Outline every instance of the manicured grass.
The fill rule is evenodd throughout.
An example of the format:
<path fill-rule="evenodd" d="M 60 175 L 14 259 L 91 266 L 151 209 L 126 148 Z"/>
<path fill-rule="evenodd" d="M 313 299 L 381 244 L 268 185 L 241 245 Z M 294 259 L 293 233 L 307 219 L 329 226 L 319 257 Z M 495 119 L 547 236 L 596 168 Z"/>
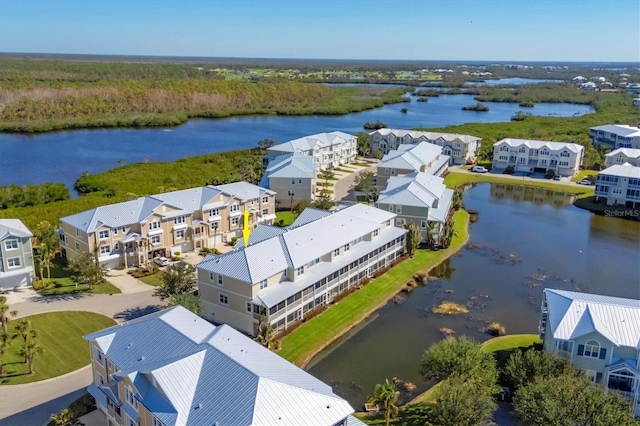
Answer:
<path fill-rule="evenodd" d="M 438 382 L 433 386 L 422 393 L 405 405 L 409 405 L 419 403 L 424 403 L 432 401 L 435 395 L 435 390 L 439 387 L 441 382 Z"/>
<path fill-rule="evenodd" d="M 51 276 L 55 283 L 53 287 L 37 290 L 39 294 L 44 296 L 79 293 L 106 294 L 116 294 L 121 293 L 120 289 L 116 287 L 107 281 L 97 286 L 95 286 L 93 290 L 89 290 L 89 286 L 85 284 L 76 286 L 74 282 L 69 278 L 64 259 L 56 257 L 52 263 L 50 270 Z M 46 268 L 43 275 L 47 276 Z"/>
<path fill-rule="evenodd" d="M 27 317 L 38 334 L 35 340 L 45 350 L 34 358 L 34 375 L 28 375 L 28 366 L 22 363 L 23 359 L 18 354 L 23 339 L 19 336 L 13 340 L 3 356 L 4 367 L 8 374 L 0 380 L 3 385 L 29 383 L 60 376 L 88 365 L 90 361 L 89 346 L 82 336 L 114 325 L 115 321 L 108 317 L 96 313 L 73 311 L 40 314 Z M 19 319 L 10 322 L 9 327 L 10 334 L 13 331 Z"/>
<path fill-rule="evenodd" d="M 473 174 L 450 172 L 446 177 L 444 183 L 450 188 L 454 188 L 467 183 L 480 183 L 484 182 L 497 183 L 504 183 L 514 185 L 520 185 L 537 187 L 570 193 L 576 195 L 580 198 L 594 195 L 594 188 L 587 186 L 575 186 L 559 184 L 554 181 L 548 181 L 541 179 L 532 179 L 526 176 L 522 180 L 503 177 L 487 174 Z"/>
<path fill-rule="evenodd" d="M 154 274 L 139 278 L 139 280 L 145 283 L 146 284 L 153 286 L 161 286 L 163 283 L 162 278 L 162 274 L 159 272 L 154 273 Z"/>
<path fill-rule="evenodd" d="M 570 180 L 573 182 L 578 182 L 588 177 L 592 176 L 596 176 L 600 172 L 593 170 L 581 170 Z"/>
<path fill-rule="evenodd" d="M 304 323 L 282 340 L 282 347 L 279 354 L 288 360 L 299 366 L 304 367 L 313 356 L 345 332 L 379 308 L 401 289 L 418 271 L 427 271 L 461 248 L 467 240 L 468 213 L 460 209 L 454 216 L 455 222 L 454 226 L 455 234 L 448 249 L 440 251 L 419 250 L 414 257 L 406 260 L 331 307 L 323 313 Z"/>
<path fill-rule="evenodd" d="M 512 350 L 518 348 L 526 348 L 536 343 L 540 343 L 540 337 L 536 334 L 517 334 L 515 335 L 511 335 L 496 337 L 482 343 L 481 349 L 486 352 L 493 352 L 505 350 Z"/>
<path fill-rule="evenodd" d="M 276 218 L 275 222 L 279 222 L 280 220 L 284 220 L 284 225 L 287 226 L 291 224 L 295 219 L 295 217 L 293 213 L 289 211 L 279 211 L 281 212 L 276 212 Z"/>

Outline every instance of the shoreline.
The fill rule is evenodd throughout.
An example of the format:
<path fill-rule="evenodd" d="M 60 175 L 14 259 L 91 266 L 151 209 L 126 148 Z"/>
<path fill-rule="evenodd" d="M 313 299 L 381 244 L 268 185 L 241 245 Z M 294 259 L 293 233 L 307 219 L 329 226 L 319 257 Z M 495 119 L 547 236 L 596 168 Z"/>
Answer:
<path fill-rule="evenodd" d="M 441 263 L 459 251 L 465 245 L 469 238 L 469 213 L 462 209 L 455 213 L 462 222 L 458 224 L 456 232 L 463 231 L 462 235 L 457 235 L 448 249 L 436 252 L 424 250 L 416 254 L 413 258 L 409 258 L 394 267 L 398 272 L 403 266 L 410 268 L 403 277 L 399 277 L 391 284 L 392 288 L 385 292 L 382 298 L 352 321 L 338 331 L 332 333 L 329 339 L 320 339 L 321 343 L 298 355 L 291 354 L 289 358 L 282 351 L 287 343 L 287 339 L 291 339 L 304 332 L 298 331 L 316 325 L 318 319 L 327 318 L 327 314 L 336 313 L 341 305 L 345 305 L 349 298 L 344 299 L 331 307 L 321 314 L 309 321 L 304 323 L 283 338 L 282 347 L 278 354 L 301 368 L 305 369 L 311 360 L 339 338 L 361 323 L 382 307 L 401 291 L 409 279 L 419 272 L 427 272 Z M 361 294 L 368 288 L 375 287 L 376 282 L 381 287 L 385 275 L 394 272 L 393 267 L 390 271 L 374 280 L 366 286 L 352 294 L 351 297 Z M 430 259 L 425 263 L 410 269 L 411 263 L 417 263 L 430 253 L 437 255 L 437 259 Z M 288 345 L 294 346 L 295 342 Z"/>

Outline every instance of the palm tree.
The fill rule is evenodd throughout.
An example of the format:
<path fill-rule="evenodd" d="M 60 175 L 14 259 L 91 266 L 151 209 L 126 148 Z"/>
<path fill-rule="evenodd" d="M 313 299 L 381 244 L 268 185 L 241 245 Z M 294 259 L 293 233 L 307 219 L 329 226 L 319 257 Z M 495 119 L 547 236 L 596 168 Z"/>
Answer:
<path fill-rule="evenodd" d="M 399 393 L 396 389 L 395 383 L 391 382 L 387 379 L 386 379 L 384 384 L 376 384 L 373 395 L 368 398 L 368 403 L 384 407 L 385 413 L 385 425 L 389 426 L 391 416 L 397 415 L 399 410 L 398 406 L 396 404 L 398 399 Z"/>
<path fill-rule="evenodd" d="M 43 352 L 45 350 L 34 341 L 30 341 L 17 353 L 21 356 L 24 356 L 29 369 L 29 375 L 34 373 L 33 367 L 33 363 L 35 356 Z"/>
<path fill-rule="evenodd" d="M 3 367 L 3 365 L 2 356 L 9 345 L 11 341 L 11 340 L 10 336 L 6 333 L 2 333 L 1 335 L 0 333 L 0 376 L 3 376 L 6 372 Z"/>
<path fill-rule="evenodd" d="M 14 317 L 18 314 L 16 310 L 10 311 L 10 307 L 6 302 L 6 298 L 2 297 L 0 300 L 0 320 L 4 334 L 8 334 L 8 328 L 7 324 L 9 320 L 7 313 Z"/>
<path fill-rule="evenodd" d="M 32 329 L 32 325 L 30 320 L 26 319 L 21 319 L 23 320 L 19 320 L 15 328 L 15 332 L 13 338 L 20 336 L 23 338 L 23 347 L 20 352 L 20 355 L 24 356 L 24 363 L 28 363 L 27 349 L 32 342 L 30 339 L 36 338 L 37 334 L 36 330 Z"/>

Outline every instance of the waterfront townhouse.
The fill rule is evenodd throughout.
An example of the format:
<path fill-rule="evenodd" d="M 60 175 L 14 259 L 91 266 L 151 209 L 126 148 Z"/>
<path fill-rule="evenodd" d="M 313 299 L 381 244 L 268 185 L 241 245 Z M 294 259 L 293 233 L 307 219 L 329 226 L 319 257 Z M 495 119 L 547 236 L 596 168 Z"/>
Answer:
<path fill-rule="evenodd" d="M 278 208 L 290 208 L 300 201 L 305 200 L 313 201 L 315 197 L 318 165 L 314 162 L 312 157 L 302 154 L 295 153 L 278 156 L 268 164 L 259 186 L 276 191 L 276 203 Z"/>
<path fill-rule="evenodd" d="M 586 376 L 594 383 L 600 384 L 610 391 L 616 392 L 630 402 L 636 416 L 640 416 L 640 406 L 639 402 L 640 388 L 640 300 L 621 298 L 592 294 L 550 289 L 545 289 L 543 295 L 539 328 L 544 350 L 556 352 L 569 357 L 574 365 L 585 372 Z"/>
<path fill-rule="evenodd" d="M 370 133 L 370 141 L 371 151 L 378 149 L 384 154 L 388 154 L 392 150 L 396 150 L 400 145 L 407 144 L 417 144 L 422 142 L 426 142 L 440 146 L 443 154 L 450 157 L 450 164 L 465 164 L 469 162 L 475 161 L 481 144 L 482 139 L 478 137 L 469 135 L 438 133 L 383 128 Z"/>
<path fill-rule="evenodd" d="M 618 205 L 633 208 L 640 208 L 640 167 L 636 167 L 626 163 L 623 165 L 614 165 L 607 168 L 599 173 L 596 180 L 595 196 L 597 201 L 605 202 L 608 205 Z"/>
<path fill-rule="evenodd" d="M 10 290 L 20 286 L 31 285 L 34 277 L 34 265 L 31 239 L 33 235 L 25 225 L 18 219 L 0 219 L 0 291 Z"/>
<path fill-rule="evenodd" d="M 357 156 L 357 137 L 353 135 L 338 131 L 327 133 L 321 133 L 307 136 L 280 144 L 268 148 L 268 153 L 263 159 L 263 166 L 266 168 L 270 162 L 280 155 L 294 153 L 300 153 L 306 155 L 311 156 L 321 170 L 338 167 L 343 164 L 354 162 Z"/>
<path fill-rule="evenodd" d="M 614 150 L 609 153 L 605 154 L 605 166 L 609 167 L 613 165 L 620 165 L 628 163 L 634 166 L 640 166 L 640 149 L 626 148 L 619 148 Z"/>
<path fill-rule="evenodd" d="M 499 172 L 511 166 L 515 172 L 540 173 L 545 173 L 549 170 L 560 176 L 573 176 L 579 169 L 583 162 L 584 152 L 584 146 L 574 143 L 553 142 L 505 138 L 494 144 L 492 167 L 493 171 Z"/>
<path fill-rule="evenodd" d="M 347 401 L 334 394 L 329 386 L 228 326 L 215 326 L 180 306 L 176 306 L 84 336 L 89 343 L 91 357 L 92 381 L 87 390 L 95 399 L 97 408 L 105 415 L 103 424 L 123 426 L 139 425 L 158 426 L 220 425 L 290 425 L 363 426 L 361 422 L 352 416 L 354 411 Z"/>
<path fill-rule="evenodd" d="M 385 187 L 389 178 L 395 176 L 417 172 L 423 172 L 430 175 L 439 176 L 444 176 L 448 171 L 450 157 L 442 154 L 442 147 L 426 142 L 421 142 L 416 144 L 404 144 L 386 154 L 377 165 L 376 188 L 378 192 L 382 191 Z"/>
<path fill-rule="evenodd" d="M 210 247 L 242 236 L 244 210 L 250 211 L 249 222 L 252 227 L 260 223 L 272 223 L 275 218 L 275 192 L 246 182 L 239 182 L 225 185 L 201 187 L 137 198 L 131 201 L 100 207 L 62 218 L 61 241 L 63 256 L 73 260 L 82 252 L 97 252 L 99 261 L 104 267 L 113 268 L 124 266 L 146 265 L 152 258 L 160 256 L 170 256 L 175 253 Z"/>
<path fill-rule="evenodd" d="M 262 315 L 278 332 L 303 319 L 305 314 L 332 301 L 339 294 L 359 284 L 361 280 L 372 277 L 376 271 L 389 265 L 404 252 L 405 230 L 394 226 L 396 214 L 362 204 L 356 204 L 328 212 L 307 207 L 290 227 L 282 228 L 262 225 L 252 232 L 247 246 L 241 241 L 233 251 L 219 256 L 209 254 L 197 267 L 198 290 L 202 301 L 202 316 L 217 323 L 226 323 L 239 330 L 255 336 Z"/>
<path fill-rule="evenodd" d="M 434 245 L 439 245 L 445 230 L 446 224 L 451 212 L 451 207 L 454 191 L 445 187 L 443 178 L 420 172 L 416 172 L 400 176 L 392 176 L 381 193 L 375 205 L 379 208 L 396 214 L 396 226 L 402 226 L 409 223 L 415 224 L 421 231 L 423 242 Z"/>
<path fill-rule="evenodd" d="M 589 135 L 594 146 L 605 146 L 612 149 L 623 148 L 627 148 L 640 149 L 640 128 L 637 126 L 610 124 L 590 128 Z"/>

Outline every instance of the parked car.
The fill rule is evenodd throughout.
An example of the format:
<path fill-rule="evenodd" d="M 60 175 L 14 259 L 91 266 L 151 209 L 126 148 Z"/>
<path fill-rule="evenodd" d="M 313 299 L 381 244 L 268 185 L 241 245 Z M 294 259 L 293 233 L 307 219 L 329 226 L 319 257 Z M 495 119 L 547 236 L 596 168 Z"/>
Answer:
<path fill-rule="evenodd" d="M 557 176 L 554 176 L 553 180 L 556 181 L 560 181 L 561 177 L 560 179 L 560 176 L 556 175 Z"/>
<path fill-rule="evenodd" d="M 480 173 L 487 173 L 488 171 L 485 167 L 481 166 L 473 166 L 470 170 L 471 172 Z"/>
<path fill-rule="evenodd" d="M 592 185 L 592 184 L 591 180 L 587 179 L 584 179 L 580 181 L 579 180 L 578 184 L 585 185 Z"/>
<path fill-rule="evenodd" d="M 169 263 L 168 259 L 165 257 L 156 257 L 158 258 L 154 258 L 154 263 L 161 267 L 167 266 Z"/>

